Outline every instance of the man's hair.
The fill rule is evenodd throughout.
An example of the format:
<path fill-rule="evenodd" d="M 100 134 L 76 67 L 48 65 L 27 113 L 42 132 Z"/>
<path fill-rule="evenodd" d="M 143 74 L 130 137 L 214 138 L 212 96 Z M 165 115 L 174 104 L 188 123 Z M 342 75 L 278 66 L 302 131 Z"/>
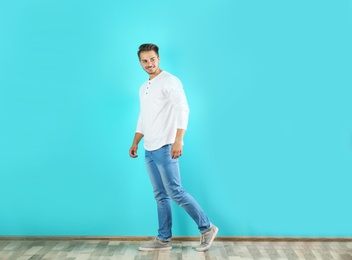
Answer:
<path fill-rule="evenodd" d="M 158 57 L 159 55 L 159 47 L 155 44 L 149 43 L 144 44 L 140 45 L 138 52 L 138 57 L 140 60 L 140 53 L 144 51 L 147 51 L 154 50 Z"/>

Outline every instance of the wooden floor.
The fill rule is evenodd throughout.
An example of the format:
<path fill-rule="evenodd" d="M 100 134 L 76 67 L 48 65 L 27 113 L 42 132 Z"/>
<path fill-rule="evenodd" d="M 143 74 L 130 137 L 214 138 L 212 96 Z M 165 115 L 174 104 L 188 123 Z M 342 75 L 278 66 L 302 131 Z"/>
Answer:
<path fill-rule="evenodd" d="M 27 239 L 0 239 L 0 260 L 54 259 L 70 259 L 74 260 L 97 259 L 132 259 L 136 260 L 155 259 L 203 259 L 207 260 L 216 259 L 232 259 L 307 259 L 311 260 L 318 259 L 352 259 L 352 242 L 328 242 L 320 241 L 316 242 L 310 241 L 275 242 L 261 241 L 257 242 L 249 241 L 215 241 L 212 248 L 206 252 L 202 253 L 195 251 L 194 248 L 199 243 L 195 241 L 189 241 L 183 242 L 179 241 L 173 242 L 173 250 L 166 252 L 142 252 L 138 251 L 139 245 L 145 241 L 136 241 L 96 240 L 59 240 L 51 239 L 47 240 Z"/>

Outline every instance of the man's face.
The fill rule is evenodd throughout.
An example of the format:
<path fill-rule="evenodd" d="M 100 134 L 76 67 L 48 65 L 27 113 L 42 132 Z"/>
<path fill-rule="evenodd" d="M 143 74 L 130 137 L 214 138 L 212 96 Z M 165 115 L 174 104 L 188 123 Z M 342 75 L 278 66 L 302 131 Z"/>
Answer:
<path fill-rule="evenodd" d="M 140 53 L 140 63 L 144 70 L 150 75 L 156 74 L 159 70 L 159 63 L 160 59 L 158 55 L 152 50 L 148 51 L 144 51 Z"/>

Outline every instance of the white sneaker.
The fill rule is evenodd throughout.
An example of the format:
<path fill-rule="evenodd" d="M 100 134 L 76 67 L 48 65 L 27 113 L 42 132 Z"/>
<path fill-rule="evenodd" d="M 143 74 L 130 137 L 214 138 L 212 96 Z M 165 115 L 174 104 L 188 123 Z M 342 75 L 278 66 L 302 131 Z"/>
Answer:
<path fill-rule="evenodd" d="M 165 241 L 159 240 L 159 239 L 155 237 L 154 239 L 150 241 L 146 244 L 140 246 L 139 249 L 141 251 L 155 251 L 159 250 L 160 251 L 171 250 L 172 248 L 172 246 L 171 241 Z"/>
<path fill-rule="evenodd" d="M 211 247 L 216 236 L 218 232 L 218 228 L 212 224 L 211 225 L 210 230 L 202 234 L 201 233 L 200 244 L 197 248 L 196 246 L 196 250 L 202 252 L 207 250 Z"/>

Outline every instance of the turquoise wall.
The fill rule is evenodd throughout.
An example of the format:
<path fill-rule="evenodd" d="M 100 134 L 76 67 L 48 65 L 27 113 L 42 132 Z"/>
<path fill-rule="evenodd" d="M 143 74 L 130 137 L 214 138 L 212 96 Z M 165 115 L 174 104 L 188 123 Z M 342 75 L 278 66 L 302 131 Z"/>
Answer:
<path fill-rule="evenodd" d="M 136 1 L 0 0 L 0 235 L 149 236 L 156 234 L 157 224 L 155 204 L 144 164 L 142 148 L 138 159 L 129 158 L 128 153 L 134 133 L 139 110 L 138 89 L 147 76 L 138 63 L 136 52 L 142 42 L 155 42 L 160 46 L 161 68 L 178 76 L 183 82 L 191 110 L 189 127 L 185 139 L 184 155 L 181 159 L 183 185 L 200 203 L 213 222 L 219 226 L 221 236 L 352 236 L 352 176 L 352 1 L 217 0 L 205 1 Z M 182 209 L 174 205 L 174 236 L 196 236 L 198 232 L 195 225 Z"/>

